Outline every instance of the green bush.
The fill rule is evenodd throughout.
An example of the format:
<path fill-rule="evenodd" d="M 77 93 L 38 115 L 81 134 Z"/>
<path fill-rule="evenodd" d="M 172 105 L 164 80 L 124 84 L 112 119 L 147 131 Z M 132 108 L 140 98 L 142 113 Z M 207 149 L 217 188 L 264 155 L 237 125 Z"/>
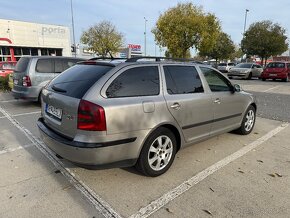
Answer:
<path fill-rule="evenodd" d="M 5 91 L 10 90 L 9 86 L 8 82 L 9 84 L 9 75 L 5 76 L 7 77 L 0 77 L 0 90 L 4 90 Z"/>

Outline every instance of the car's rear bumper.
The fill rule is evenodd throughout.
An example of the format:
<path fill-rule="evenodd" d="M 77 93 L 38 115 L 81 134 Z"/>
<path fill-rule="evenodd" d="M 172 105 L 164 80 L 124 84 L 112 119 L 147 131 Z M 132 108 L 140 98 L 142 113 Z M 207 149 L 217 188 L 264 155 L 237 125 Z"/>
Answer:
<path fill-rule="evenodd" d="M 36 122 L 40 132 L 41 138 L 48 147 L 56 153 L 62 157 L 72 162 L 88 166 L 101 167 L 99 168 L 116 167 L 126 167 L 135 165 L 138 155 L 130 155 L 130 148 L 134 150 L 134 145 L 136 142 L 136 138 L 129 138 L 115 141 L 96 143 L 86 143 L 78 142 L 71 140 L 59 135 L 49 128 L 44 122 L 43 118 L 38 118 L 40 119 Z"/>
<path fill-rule="evenodd" d="M 15 85 L 14 85 L 12 90 L 12 94 L 14 98 L 19 99 L 25 99 L 33 101 L 38 101 L 38 98 L 42 88 L 40 87 L 35 86 L 29 87 L 22 87 Z"/>
<path fill-rule="evenodd" d="M 287 73 L 264 73 L 262 74 L 261 74 L 260 78 L 263 79 L 286 79 L 288 75 Z"/>

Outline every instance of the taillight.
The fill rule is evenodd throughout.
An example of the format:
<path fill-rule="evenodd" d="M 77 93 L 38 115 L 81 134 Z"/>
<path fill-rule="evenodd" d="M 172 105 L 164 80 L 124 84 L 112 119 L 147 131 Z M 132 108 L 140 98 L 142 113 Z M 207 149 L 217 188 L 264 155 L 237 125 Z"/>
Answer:
<path fill-rule="evenodd" d="M 22 82 L 23 86 L 28 87 L 32 86 L 31 85 L 31 80 L 29 76 L 24 76 L 23 79 L 23 84 Z"/>
<path fill-rule="evenodd" d="M 78 119 L 77 128 L 81 130 L 94 131 L 106 131 L 106 121 L 104 108 L 98 105 L 97 105 L 85 100 L 81 100 L 79 104 L 78 113 Z"/>

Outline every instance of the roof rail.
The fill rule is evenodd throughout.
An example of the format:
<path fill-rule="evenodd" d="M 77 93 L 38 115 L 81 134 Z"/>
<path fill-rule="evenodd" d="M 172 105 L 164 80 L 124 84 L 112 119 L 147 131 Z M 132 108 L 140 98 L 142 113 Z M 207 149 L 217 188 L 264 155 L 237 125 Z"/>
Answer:
<path fill-rule="evenodd" d="M 198 61 L 194 59 L 178 58 L 161 57 L 147 56 L 142 56 L 138 57 L 129 58 L 124 62 L 136 62 L 141 59 L 155 59 L 156 62 L 160 62 L 162 60 L 167 60 L 183 62 L 191 62 L 201 64 L 205 64 L 202 62 Z"/>
<path fill-rule="evenodd" d="M 89 59 L 90 60 L 125 60 L 128 58 L 122 58 L 108 57 L 97 57 Z"/>

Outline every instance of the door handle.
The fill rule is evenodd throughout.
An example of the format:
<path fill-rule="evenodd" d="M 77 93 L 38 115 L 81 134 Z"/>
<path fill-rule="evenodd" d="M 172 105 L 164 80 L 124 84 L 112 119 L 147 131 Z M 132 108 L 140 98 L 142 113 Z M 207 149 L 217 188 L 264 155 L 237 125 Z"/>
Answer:
<path fill-rule="evenodd" d="M 214 100 L 214 103 L 221 104 L 221 100 L 218 98 Z"/>
<path fill-rule="evenodd" d="M 180 104 L 176 102 L 177 103 L 175 103 L 169 107 L 173 108 L 171 109 L 179 110 L 180 108 Z"/>

